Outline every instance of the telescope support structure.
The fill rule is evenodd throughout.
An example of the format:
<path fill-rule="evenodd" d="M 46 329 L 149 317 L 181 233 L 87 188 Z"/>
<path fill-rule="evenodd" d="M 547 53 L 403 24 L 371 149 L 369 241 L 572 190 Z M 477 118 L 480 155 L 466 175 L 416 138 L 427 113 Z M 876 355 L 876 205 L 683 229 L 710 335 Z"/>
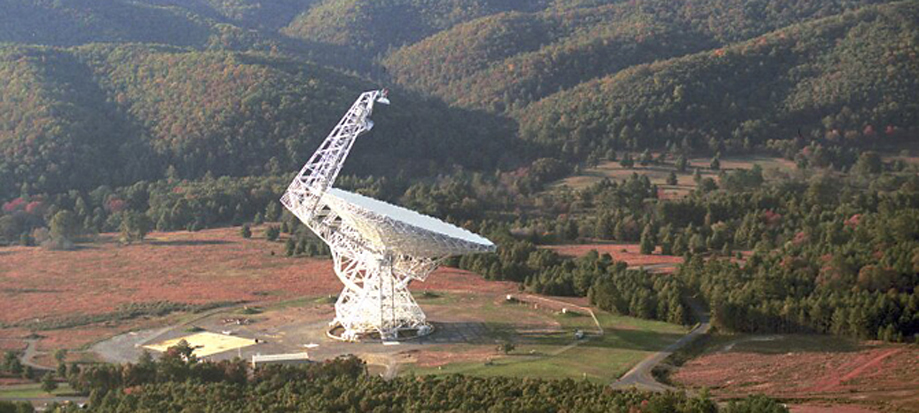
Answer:
<path fill-rule="evenodd" d="M 343 328 L 340 339 L 352 341 L 377 333 L 384 340 L 398 339 L 400 330 L 412 330 L 418 335 L 427 334 L 431 329 L 423 312 L 409 292 L 408 285 L 414 279 L 423 279 L 435 269 L 441 259 L 411 257 L 382 249 L 369 240 L 355 227 L 355 223 L 335 212 L 323 199 L 335 181 L 357 137 L 374 127 L 370 117 L 375 103 L 389 104 L 385 90 L 364 92 L 335 127 L 292 182 L 281 199 L 282 204 L 296 216 L 330 247 L 336 275 L 344 285 L 335 305 L 336 317 L 329 326 Z"/>

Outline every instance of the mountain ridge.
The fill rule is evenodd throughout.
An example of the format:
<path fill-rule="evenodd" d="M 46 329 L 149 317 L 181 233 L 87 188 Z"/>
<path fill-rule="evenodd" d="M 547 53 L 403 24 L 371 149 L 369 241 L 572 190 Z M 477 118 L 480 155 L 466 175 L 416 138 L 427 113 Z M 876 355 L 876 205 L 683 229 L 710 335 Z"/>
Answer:
<path fill-rule="evenodd" d="M 125 0 L 64 3 L 45 0 L 0 0 L 8 12 L 0 29 L 6 102 L 0 102 L 6 118 L 0 126 L 0 179 L 7 199 L 26 185 L 35 190 L 59 191 L 72 186 L 123 185 L 141 179 L 159 179 L 170 167 L 182 177 L 260 175 L 281 168 L 295 168 L 357 92 L 391 83 L 399 102 L 377 125 L 390 141 L 373 143 L 353 171 L 362 174 L 384 173 L 383 165 L 392 165 L 398 174 L 434 176 L 456 168 L 492 171 L 496 168 L 518 168 L 540 157 L 564 158 L 570 163 L 603 158 L 612 152 L 680 145 L 685 149 L 710 152 L 748 150 L 794 139 L 857 147 L 908 142 L 915 136 L 916 86 L 916 26 L 897 14 L 916 16 L 917 0 L 690 0 L 677 4 L 662 0 L 606 1 L 432 0 L 287 0 L 271 3 L 254 0 Z M 775 40 L 781 35 L 794 37 L 795 45 Z M 79 170 L 68 167 L 76 163 L 98 166 Z M 15 53 L 35 55 L 20 62 Z M 848 26 L 832 22 L 862 19 Z"/>

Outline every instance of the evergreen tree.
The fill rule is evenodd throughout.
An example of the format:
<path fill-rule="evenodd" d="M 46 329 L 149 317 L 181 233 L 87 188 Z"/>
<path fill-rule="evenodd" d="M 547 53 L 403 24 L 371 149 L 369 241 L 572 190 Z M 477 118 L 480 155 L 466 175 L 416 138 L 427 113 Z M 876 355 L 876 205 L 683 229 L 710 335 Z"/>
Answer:
<path fill-rule="evenodd" d="M 720 153 L 717 153 L 712 159 L 710 165 L 710 169 L 715 171 L 720 170 L 721 165 L 720 164 Z"/>
<path fill-rule="evenodd" d="M 627 152 L 627 153 L 623 154 L 622 158 L 619 162 L 622 168 L 629 169 L 634 167 L 634 161 L 632 158 L 631 154 Z"/>
<path fill-rule="evenodd" d="M 695 233 L 690 239 L 690 248 L 692 253 L 700 253 L 705 251 L 705 241 L 703 236 L 699 233 Z"/>
<path fill-rule="evenodd" d="M 676 173 L 671 171 L 667 178 L 666 183 L 668 185 L 674 186 L 678 184 L 678 178 L 676 174 Z"/>
<path fill-rule="evenodd" d="M 292 237 L 288 237 L 285 243 L 285 252 L 288 257 L 293 256 L 294 256 L 296 252 L 297 244 L 296 240 L 291 236 Z"/>
<path fill-rule="evenodd" d="M 20 360 L 18 356 L 17 356 L 12 352 L 8 352 L 7 355 L 12 355 L 12 358 L 7 358 L 6 369 L 10 374 L 15 375 L 21 375 L 25 369 Z"/>
<path fill-rule="evenodd" d="M 686 172 L 689 165 L 689 163 L 686 157 L 682 154 L 680 154 L 676 162 L 676 167 L 678 172 L 682 173 Z"/>
<path fill-rule="evenodd" d="M 680 300 L 679 296 L 673 295 L 670 299 L 668 307 L 669 307 L 669 311 L 667 317 L 667 321 L 674 324 L 679 324 L 681 325 L 688 324 L 688 318 L 686 313 Z"/>
<path fill-rule="evenodd" d="M 266 239 L 270 241 L 275 241 L 279 238 L 280 232 L 280 230 L 278 226 L 272 225 L 267 228 L 266 233 Z"/>
<path fill-rule="evenodd" d="M 268 203 L 266 208 L 264 217 L 266 221 L 271 222 L 276 222 L 280 218 L 281 214 L 280 204 L 276 201 L 272 201 Z"/>
<path fill-rule="evenodd" d="M 136 241 L 142 241 L 149 232 L 152 226 L 152 220 L 145 214 L 129 210 L 122 213 L 121 223 L 119 227 L 122 241 L 129 244 Z"/>
<path fill-rule="evenodd" d="M 58 384 L 54 379 L 53 373 L 49 372 L 42 376 L 41 383 L 41 389 L 47 393 L 51 393 L 58 388 Z"/>
<path fill-rule="evenodd" d="M 883 162 L 879 154 L 873 151 L 862 152 L 852 169 L 856 173 L 864 175 L 873 175 L 881 173 L 883 169 Z"/>
<path fill-rule="evenodd" d="M 644 229 L 641 235 L 640 244 L 640 249 L 642 254 L 653 254 L 655 247 L 655 241 L 653 231 L 651 224 L 647 224 Z"/>
<path fill-rule="evenodd" d="M 50 233 L 53 239 L 71 241 L 78 233 L 78 223 L 74 214 L 67 210 L 61 210 L 54 215 L 50 222 Z"/>
<path fill-rule="evenodd" d="M 640 157 L 640 163 L 642 166 L 646 166 L 650 165 L 653 160 L 653 159 L 652 155 L 649 149 L 645 149 L 642 153 Z"/>
<path fill-rule="evenodd" d="M 667 231 L 663 237 L 661 243 L 662 255 L 673 255 L 673 240 L 671 232 Z"/>

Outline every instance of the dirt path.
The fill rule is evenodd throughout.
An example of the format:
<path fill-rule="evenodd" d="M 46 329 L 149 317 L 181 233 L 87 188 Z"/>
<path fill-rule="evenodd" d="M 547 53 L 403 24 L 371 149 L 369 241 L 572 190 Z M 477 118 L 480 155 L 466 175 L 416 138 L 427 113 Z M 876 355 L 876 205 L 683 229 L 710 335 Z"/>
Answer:
<path fill-rule="evenodd" d="M 661 362 L 668 357 L 674 352 L 683 347 L 702 335 L 707 334 L 711 327 L 710 321 L 708 315 L 695 302 L 691 306 L 696 318 L 700 320 L 699 324 L 695 327 L 686 335 L 679 340 L 660 351 L 652 354 L 640 362 L 610 386 L 614 388 L 619 389 L 637 388 L 641 390 L 645 390 L 659 392 L 674 391 L 679 389 L 658 382 L 652 375 L 652 370 Z"/>
<path fill-rule="evenodd" d="M 28 343 L 20 358 L 22 365 L 31 367 L 36 370 L 46 371 L 49 370 L 54 370 L 54 367 L 51 367 L 38 364 L 33 360 L 38 355 L 46 353 L 37 351 L 36 346 L 40 339 L 33 338 L 21 339 L 21 341 Z M 13 340 L 20 341 L 20 339 L 10 339 Z M 7 340 L 5 339 L 0 339 L 1 340 Z"/>
<path fill-rule="evenodd" d="M 597 328 L 596 334 L 603 335 L 604 333 L 603 329 L 598 320 L 594 312 L 588 307 L 579 306 L 579 305 L 567 302 L 531 295 L 521 295 L 520 298 L 522 301 L 533 300 L 541 301 L 565 308 L 571 308 L 586 312 L 591 316 Z"/>
<path fill-rule="evenodd" d="M 870 368 L 878 366 L 884 359 L 897 354 L 903 351 L 903 349 L 898 348 L 896 349 L 891 349 L 878 355 L 864 363 L 857 366 L 846 374 L 840 376 L 830 377 L 817 383 L 812 391 L 821 392 L 827 392 L 835 390 L 844 383 L 857 377 Z"/>
<path fill-rule="evenodd" d="M 22 364 L 33 368 L 37 370 L 54 370 L 54 368 L 52 367 L 41 365 L 34 362 L 35 357 L 40 354 L 44 354 L 37 351 L 36 346 L 39 340 L 40 339 L 25 339 L 27 346 L 21 359 Z"/>

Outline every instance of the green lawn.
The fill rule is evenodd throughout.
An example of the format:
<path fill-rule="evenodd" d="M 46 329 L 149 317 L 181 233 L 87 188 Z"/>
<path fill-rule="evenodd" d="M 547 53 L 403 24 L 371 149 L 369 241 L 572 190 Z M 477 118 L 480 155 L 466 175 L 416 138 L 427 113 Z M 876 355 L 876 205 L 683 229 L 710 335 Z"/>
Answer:
<path fill-rule="evenodd" d="M 588 314 L 554 314 L 544 311 L 534 310 L 524 305 L 506 305 L 487 303 L 477 309 L 496 339 L 509 338 L 516 344 L 516 349 L 506 356 L 494 352 L 491 359 L 450 363 L 439 367 L 404 366 L 402 371 L 417 374 L 463 374 L 481 376 L 502 376 L 585 379 L 603 383 L 611 382 L 626 372 L 636 363 L 655 351 L 663 348 L 681 338 L 689 330 L 683 326 L 598 312 L 597 317 L 605 333 L 601 336 L 592 336 L 574 345 L 574 330 L 579 329 L 590 332 L 596 331 L 596 325 Z M 525 319 L 527 312 L 537 312 L 556 321 L 561 327 L 561 331 L 532 334 L 518 334 L 519 320 Z M 464 351 L 474 346 L 451 346 L 441 351 Z"/>
<path fill-rule="evenodd" d="M 0 399 L 15 398 L 36 398 L 58 396 L 72 394 L 73 392 L 69 385 L 65 383 L 59 383 L 59 388 L 50 394 L 42 390 L 40 384 L 30 384 L 6 386 L 0 386 Z"/>
<path fill-rule="evenodd" d="M 453 363 L 443 366 L 442 369 L 409 367 L 405 370 L 419 374 L 462 374 L 480 376 L 504 376 L 550 378 L 572 378 L 577 379 L 586 378 L 592 381 L 609 382 L 627 371 L 634 364 L 646 356 L 648 352 L 633 350 L 614 350 L 582 344 L 556 355 L 549 354 L 560 349 L 558 346 L 522 345 L 510 355 L 494 359 L 489 366 L 484 362 L 473 362 Z M 532 350 L 536 355 L 528 354 Z"/>
<path fill-rule="evenodd" d="M 439 291 L 420 291 L 412 293 L 417 303 L 422 306 L 435 305 L 448 305 L 453 304 L 462 299 L 462 297 L 457 295 Z"/>

